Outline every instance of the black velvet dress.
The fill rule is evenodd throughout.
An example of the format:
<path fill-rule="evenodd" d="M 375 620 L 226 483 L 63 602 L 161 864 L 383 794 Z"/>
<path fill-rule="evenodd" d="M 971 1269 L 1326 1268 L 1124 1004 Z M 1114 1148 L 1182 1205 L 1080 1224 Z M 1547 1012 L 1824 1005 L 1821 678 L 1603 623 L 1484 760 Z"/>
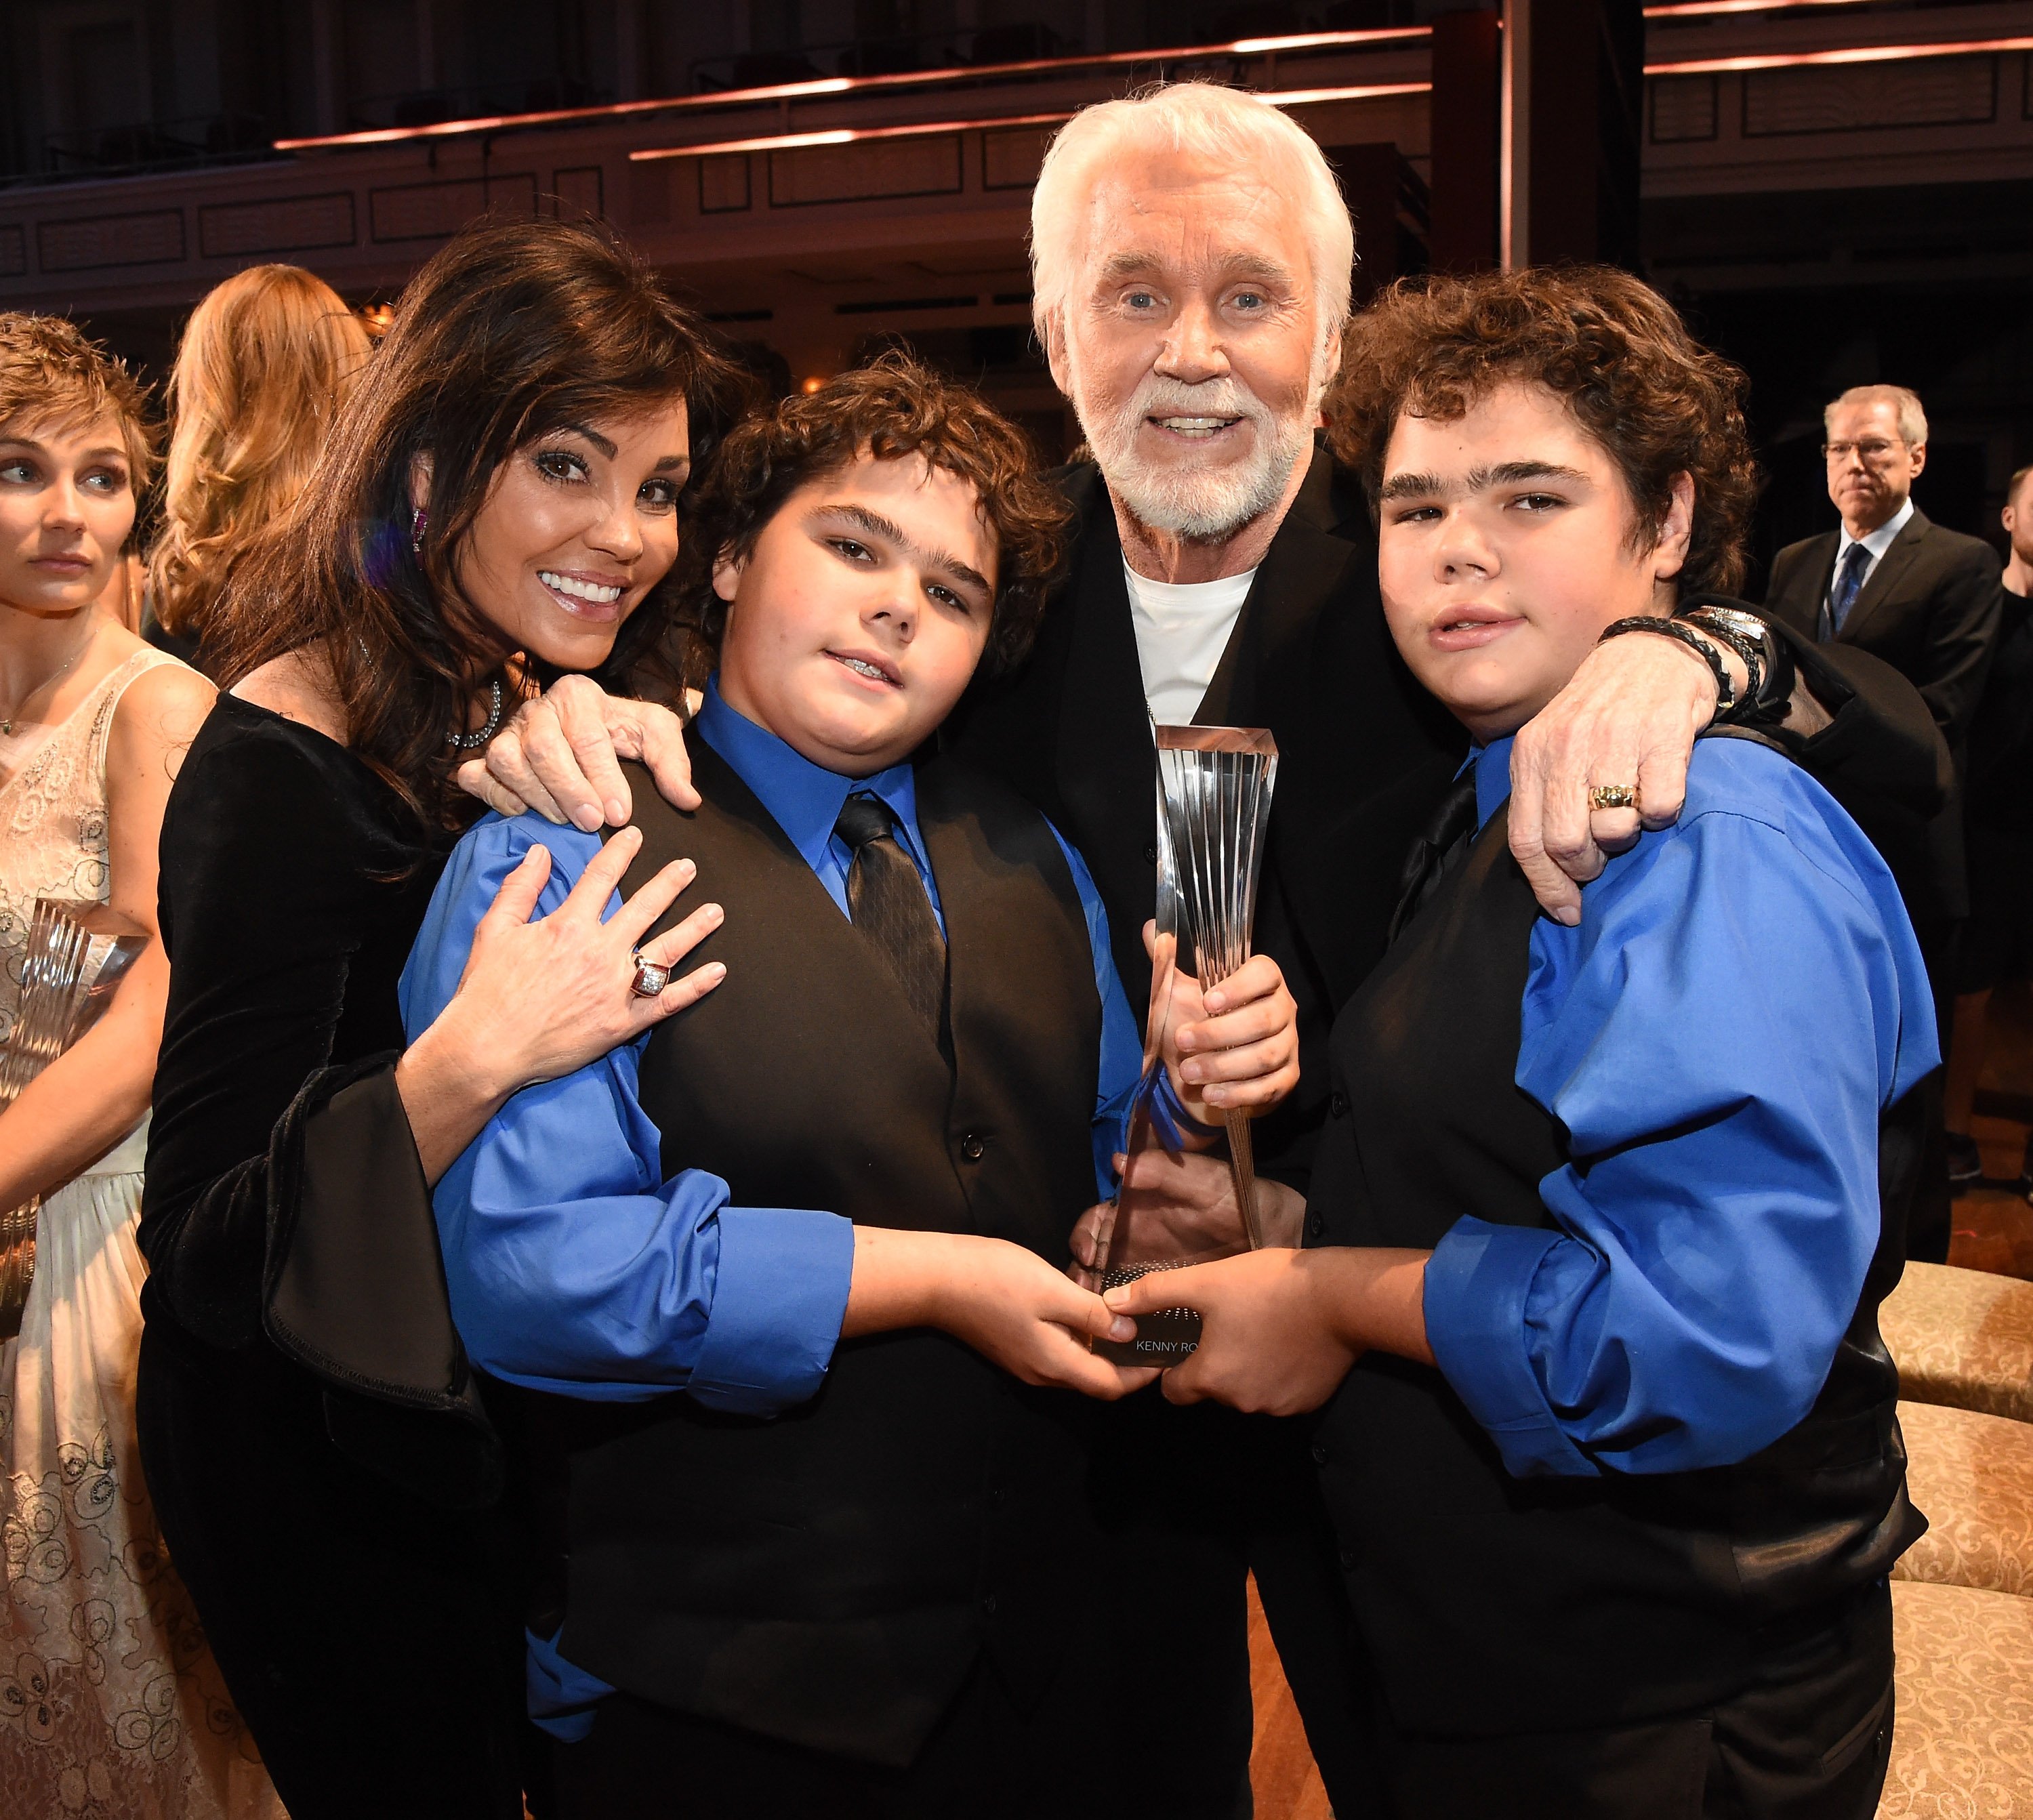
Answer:
<path fill-rule="evenodd" d="M 167 808 L 161 844 L 160 927 L 173 964 L 139 1240 L 150 1264 L 137 1397 L 142 1459 L 164 1534 L 234 1697 L 294 1819 L 521 1815 L 519 1587 L 498 1497 L 498 1450 L 450 1320 L 428 1193 L 391 1072 L 403 1040 L 395 986 L 444 855 L 418 842 L 395 795 L 357 758 L 320 734 L 230 695 L 222 695 L 189 752 Z"/>

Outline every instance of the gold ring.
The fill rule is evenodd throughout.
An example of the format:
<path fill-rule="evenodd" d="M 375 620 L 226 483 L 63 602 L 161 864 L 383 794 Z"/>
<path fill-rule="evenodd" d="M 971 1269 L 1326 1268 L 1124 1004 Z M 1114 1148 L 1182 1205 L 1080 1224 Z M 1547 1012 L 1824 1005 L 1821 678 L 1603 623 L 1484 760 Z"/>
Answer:
<path fill-rule="evenodd" d="M 1639 793 L 1635 785 L 1608 785 L 1592 787 L 1587 794 L 1591 811 L 1612 809 L 1634 808 L 1639 807 Z"/>

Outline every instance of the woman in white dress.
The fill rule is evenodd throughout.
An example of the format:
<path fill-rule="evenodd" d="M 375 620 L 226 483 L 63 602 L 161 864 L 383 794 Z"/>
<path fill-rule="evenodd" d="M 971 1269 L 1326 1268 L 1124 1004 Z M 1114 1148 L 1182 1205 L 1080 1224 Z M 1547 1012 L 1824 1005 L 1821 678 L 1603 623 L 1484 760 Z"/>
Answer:
<path fill-rule="evenodd" d="M 0 1344 L 0 1810 L 9 1816 L 104 1815 L 123 1820 L 253 1820 L 282 1813 L 160 1542 L 137 1457 L 133 1404 L 144 1267 L 136 1246 L 149 1092 L 163 1020 L 168 965 L 152 938 L 97 1024 L 0 1113 L 0 1209 L 41 1196 L 35 1273 L 17 1335 Z M 39 897 L 102 902 L 155 935 L 157 841 L 178 757 L 209 708 L 212 690 L 196 672 L 144 644 L 99 605 L 130 534 L 151 456 L 138 389 L 124 370 L 62 320 L 0 313 L 0 1044 L 15 1024 L 28 928 Z"/>

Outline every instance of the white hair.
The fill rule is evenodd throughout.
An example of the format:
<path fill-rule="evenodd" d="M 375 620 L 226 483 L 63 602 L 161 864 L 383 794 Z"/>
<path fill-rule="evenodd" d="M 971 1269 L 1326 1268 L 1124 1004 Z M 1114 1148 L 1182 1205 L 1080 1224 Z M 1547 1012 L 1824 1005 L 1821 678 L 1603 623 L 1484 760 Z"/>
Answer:
<path fill-rule="evenodd" d="M 1281 109 L 1257 95 L 1202 81 L 1157 85 L 1125 98 L 1091 105 L 1074 115 L 1056 136 L 1045 155 L 1033 194 L 1031 238 L 1034 321 L 1046 346 L 1074 283 L 1077 238 L 1088 215 L 1084 200 L 1102 171 L 1131 146 L 1196 154 L 1248 172 L 1282 166 L 1294 172 L 1322 337 L 1336 340 L 1350 313 L 1353 230 L 1338 184 L 1318 144 Z"/>
<path fill-rule="evenodd" d="M 1883 403 L 1893 404 L 1896 408 L 1898 435 L 1908 445 L 1925 444 L 1929 432 L 1920 398 L 1911 389 L 1891 384 L 1880 384 L 1851 387 L 1824 409 L 1825 434 L 1833 435 L 1833 418 L 1837 410 L 1848 406 Z"/>

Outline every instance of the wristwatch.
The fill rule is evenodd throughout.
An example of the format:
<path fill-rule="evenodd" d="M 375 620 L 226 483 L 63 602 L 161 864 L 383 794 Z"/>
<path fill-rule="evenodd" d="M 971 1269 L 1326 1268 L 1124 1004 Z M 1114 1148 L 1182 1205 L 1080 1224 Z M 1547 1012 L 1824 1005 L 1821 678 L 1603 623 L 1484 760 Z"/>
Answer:
<path fill-rule="evenodd" d="M 1675 616 L 1726 643 L 1745 660 L 1750 676 L 1741 698 L 1726 717 L 1719 711 L 1718 718 L 1735 725 L 1776 725 L 1784 721 L 1790 710 L 1796 680 L 1790 649 L 1777 637 L 1765 620 L 1740 607 L 1699 598 L 1680 609 Z"/>

